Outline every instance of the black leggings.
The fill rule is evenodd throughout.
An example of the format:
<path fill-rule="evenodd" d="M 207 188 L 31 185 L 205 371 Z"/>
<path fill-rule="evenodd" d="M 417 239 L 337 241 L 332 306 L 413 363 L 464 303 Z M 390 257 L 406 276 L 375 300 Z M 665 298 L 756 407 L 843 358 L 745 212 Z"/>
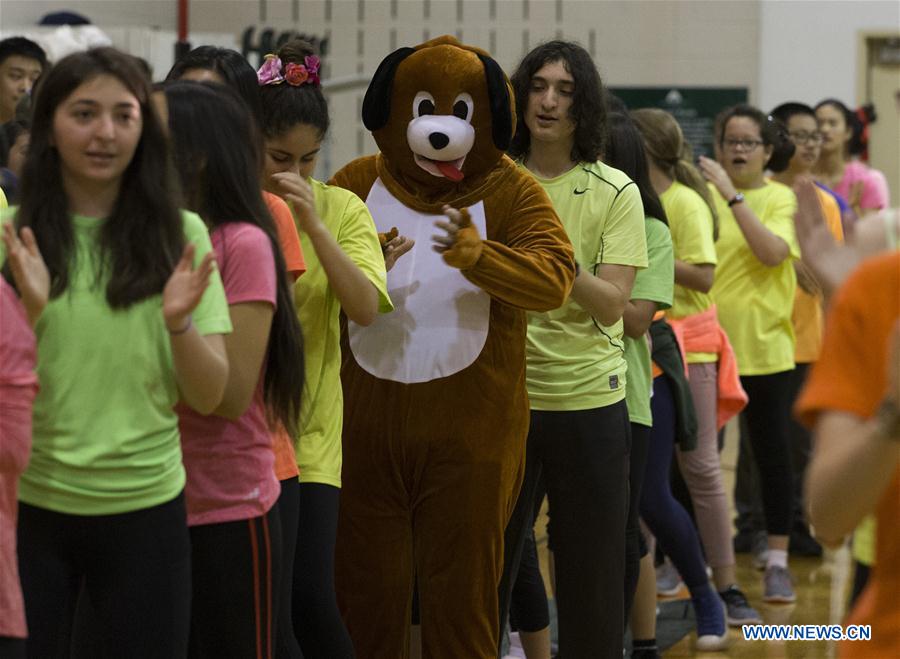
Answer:
<path fill-rule="evenodd" d="M 626 524 L 626 552 L 624 594 L 624 609 L 626 623 L 629 618 L 640 574 L 640 560 L 647 554 L 648 549 L 639 525 L 641 495 L 648 457 L 651 433 L 651 427 L 631 422 L 631 442 L 629 484 L 629 506 Z"/>
<path fill-rule="evenodd" d="M 526 476 L 516 507 L 529 506 L 514 513 L 506 534 L 506 542 L 517 543 L 532 527 L 532 511 L 537 475 L 542 474 L 549 502 L 548 538 L 555 557 L 560 654 L 567 658 L 621 659 L 624 642 L 624 615 L 625 529 L 628 504 L 627 483 L 629 466 L 630 428 L 625 401 L 607 407 L 585 410 L 561 412 L 532 411 L 527 445 Z M 527 468 L 528 460 L 540 465 L 540 470 Z M 504 570 L 515 574 L 515 566 L 505 565 Z M 519 520 L 519 528 L 514 527 L 513 520 Z"/>
<path fill-rule="evenodd" d="M 295 633 L 305 659 L 348 659 L 354 657 L 352 642 L 338 610 L 334 583 L 335 563 L 334 559 L 340 489 L 329 485 L 301 482 L 299 486 L 299 518 L 293 580 L 293 624 Z"/>
<path fill-rule="evenodd" d="M 83 585 L 92 610 L 96 611 L 102 648 L 101 656 L 116 658 L 179 659 L 187 655 L 190 614 L 191 582 L 190 545 L 183 494 L 166 503 L 134 512 L 100 516 L 81 516 L 59 513 L 23 503 L 19 504 L 18 555 L 29 633 L 27 652 L 29 658 L 46 659 L 69 656 L 76 600 Z"/>
<path fill-rule="evenodd" d="M 295 476 L 281 481 L 281 492 L 276 505 L 280 519 L 282 535 L 281 578 L 279 587 L 278 620 L 276 627 L 276 658 L 281 659 L 303 659 L 293 627 L 292 605 L 293 591 L 293 570 L 297 539 L 297 529 L 299 521 L 299 479 Z"/>
<path fill-rule="evenodd" d="M 192 659 L 219 658 L 248 659 L 272 659 L 279 593 L 282 552 L 281 524 L 277 509 L 273 507 L 267 514 L 256 518 L 191 527 L 193 586 L 189 655 Z"/>
<path fill-rule="evenodd" d="M 0 637 L 0 659 L 25 659 L 26 655 L 26 639 L 6 637 Z"/>
<path fill-rule="evenodd" d="M 747 423 L 750 444 L 759 471 L 760 487 L 768 534 L 786 536 L 790 534 L 792 519 L 793 477 L 789 423 L 793 371 L 787 371 L 767 375 L 753 376 L 741 376 L 741 383 L 750 400 L 743 413 Z"/>

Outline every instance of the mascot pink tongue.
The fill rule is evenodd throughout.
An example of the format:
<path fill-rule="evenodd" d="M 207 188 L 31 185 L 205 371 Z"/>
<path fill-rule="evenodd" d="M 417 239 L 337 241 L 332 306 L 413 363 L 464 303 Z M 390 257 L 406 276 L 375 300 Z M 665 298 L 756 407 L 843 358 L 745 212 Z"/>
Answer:
<path fill-rule="evenodd" d="M 434 161 L 435 165 L 444 176 L 454 182 L 461 182 L 464 178 L 464 174 L 451 163 L 450 162 Z"/>

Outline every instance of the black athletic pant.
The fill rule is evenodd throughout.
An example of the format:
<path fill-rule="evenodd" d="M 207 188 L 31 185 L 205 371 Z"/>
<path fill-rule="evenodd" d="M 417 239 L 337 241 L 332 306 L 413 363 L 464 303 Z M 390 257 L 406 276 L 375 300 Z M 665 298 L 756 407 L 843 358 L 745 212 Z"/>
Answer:
<path fill-rule="evenodd" d="M 759 472 L 760 493 L 762 497 L 767 534 L 789 536 L 792 524 L 793 482 L 790 430 L 789 426 L 793 370 L 771 374 L 755 376 L 741 376 L 741 383 L 749 398 L 748 404 L 742 413 L 746 420 L 750 446 Z"/>
<path fill-rule="evenodd" d="M 274 505 L 267 514 L 256 518 L 191 527 L 193 583 L 189 655 L 193 659 L 273 659 L 274 645 L 281 577 L 280 569 L 283 551 L 280 518 Z"/>
<path fill-rule="evenodd" d="M 335 564 L 334 560 L 340 489 L 326 484 L 301 482 L 299 488 L 299 519 L 293 578 L 293 611 L 294 631 L 305 659 L 351 659 L 354 655 L 351 639 L 338 610 L 334 582 Z"/>
<path fill-rule="evenodd" d="M 275 590 L 280 591 L 278 609 L 278 622 L 276 626 L 276 658 L 281 659 L 303 659 L 293 627 L 292 603 L 293 595 L 293 571 L 297 540 L 297 533 L 299 521 L 299 481 L 297 476 L 281 481 L 281 493 L 276 504 L 281 524 L 282 538 L 281 571 L 282 576 Z"/>
<path fill-rule="evenodd" d="M 549 502 L 548 540 L 555 557 L 560 656 L 566 659 L 621 659 L 624 641 L 624 612 L 625 532 L 628 503 L 628 473 L 631 436 L 626 404 L 621 401 L 608 407 L 568 412 L 532 411 L 526 461 L 534 460 L 540 467 Z M 527 520 L 516 529 L 510 523 L 505 534 L 507 541 L 518 542 L 533 528 L 532 517 L 534 482 L 524 482 L 516 507 L 527 506 L 526 512 L 514 513 L 513 520 Z M 503 567 L 514 574 L 513 566 Z"/>
<path fill-rule="evenodd" d="M 0 637 L 0 659 L 25 659 L 26 655 L 26 639 L 6 637 Z"/>
<path fill-rule="evenodd" d="M 629 618 L 639 578 L 641 558 L 647 554 L 648 549 L 639 525 L 641 495 L 648 457 L 651 433 L 651 427 L 631 422 L 631 442 L 629 484 L 629 506 L 626 524 L 626 552 L 624 594 L 624 609 L 626 624 Z"/>
<path fill-rule="evenodd" d="M 27 656 L 33 659 L 50 659 L 69 656 L 76 600 L 82 586 L 97 620 L 97 635 L 103 651 L 95 657 L 121 658 L 178 659 L 187 655 L 191 591 L 191 564 L 190 545 L 183 494 L 173 500 L 147 509 L 115 515 L 81 516 L 59 513 L 23 503 L 19 503 L 18 554 L 28 627 Z"/>

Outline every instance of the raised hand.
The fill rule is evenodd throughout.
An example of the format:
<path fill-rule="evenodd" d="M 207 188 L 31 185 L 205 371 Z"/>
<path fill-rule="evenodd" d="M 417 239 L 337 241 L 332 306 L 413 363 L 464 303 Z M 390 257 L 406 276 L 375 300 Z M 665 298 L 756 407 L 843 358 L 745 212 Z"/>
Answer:
<path fill-rule="evenodd" d="M 164 318 L 168 331 L 177 334 L 189 328 L 190 316 L 199 303 L 206 289 L 215 266 L 214 252 L 209 251 L 195 270 L 193 266 L 195 247 L 192 243 L 187 243 L 181 258 L 167 281 L 162 296 Z"/>
<path fill-rule="evenodd" d="M 279 172 L 271 176 L 282 192 L 283 198 L 291 207 L 299 229 L 308 234 L 313 230 L 321 226 L 321 221 L 316 212 L 313 190 L 306 180 L 292 172 Z"/>
<path fill-rule="evenodd" d="M 386 271 L 390 271 L 394 266 L 401 256 L 410 251 L 415 244 L 414 240 L 405 236 L 397 235 L 385 243 L 382 248 L 385 262 Z"/>
<path fill-rule="evenodd" d="M 826 295 L 835 289 L 857 265 L 859 259 L 854 249 L 838 244 L 828 228 L 825 219 L 813 181 L 808 178 L 799 178 L 794 186 L 798 204 L 794 218 L 796 235 L 800 246 L 802 259 L 823 288 Z"/>
<path fill-rule="evenodd" d="M 698 162 L 699 168 L 704 177 L 714 185 L 721 195 L 726 201 L 730 201 L 737 193 L 736 189 L 722 165 L 715 160 L 701 155 Z"/>
<path fill-rule="evenodd" d="M 3 241 L 5 245 L 13 277 L 31 326 L 34 327 L 49 299 L 50 285 L 50 275 L 41 254 L 32 230 L 28 227 L 23 227 L 17 236 L 11 223 L 5 223 L 3 227 Z"/>

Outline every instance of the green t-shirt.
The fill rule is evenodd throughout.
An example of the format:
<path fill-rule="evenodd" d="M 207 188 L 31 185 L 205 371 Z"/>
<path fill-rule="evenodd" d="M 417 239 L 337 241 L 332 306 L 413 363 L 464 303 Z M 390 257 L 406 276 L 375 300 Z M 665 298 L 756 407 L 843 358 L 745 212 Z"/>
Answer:
<path fill-rule="evenodd" d="M 296 452 L 301 482 L 315 482 L 340 487 L 342 458 L 341 442 L 343 415 L 343 396 L 340 378 L 341 355 L 340 336 L 340 305 L 308 236 L 298 229 L 307 270 L 294 284 L 294 299 L 304 336 L 305 379 Z M 314 193 L 317 214 L 342 249 L 378 290 L 379 312 L 388 312 L 394 309 L 387 292 L 385 265 L 374 222 L 364 202 L 350 191 L 309 179 Z"/>
<path fill-rule="evenodd" d="M 609 327 L 604 327 L 573 300 L 569 299 L 563 306 L 548 313 L 528 313 L 527 354 L 527 385 L 531 407 L 536 410 L 569 411 L 604 407 L 624 399 L 626 365 L 624 354 L 623 327 L 621 319 Z M 599 162 L 579 164 L 568 172 L 552 179 L 536 178 L 548 194 L 573 246 L 577 262 L 587 271 L 595 273 L 601 264 L 613 264 L 646 268 L 647 253 L 642 202 L 636 185 L 622 172 Z"/>
<path fill-rule="evenodd" d="M 105 300 L 105 284 L 94 285 L 98 253 L 96 238 L 102 219 L 72 216 L 77 256 L 66 292 L 49 302 L 36 326 L 40 389 L 33 408 L 33 444 L 30 462 L 19 483 L 19 497 L 23 502 L 58 512 L 81 515 L 119 514 L 159 505 L 177 496 L 185 484 L 177 416 L 173 409 L 178 397 L 170 340 L 161 311 L 161 295 L 155 295 L 124 309 L 112 310 Z M 201 335 L 225 333 L 232 331 L 227 302 L 218 270 L 191 317 Z M 196 245 L 195 265 L 212 249 L 206 226 L 196 214 L 182 212 L 186 240 Z M 10 209 L 2 219 L 11 219 L 15 209 Z"/>
<path fill-rule="evenodd" d="M 675 180 L 672 185 L 660 196 L 669 224 L 676 259 L 692 265 L 709 264 L 715 265 L 717 261 L 714 233 L 713 217 L 709 207 L 701 196 L 695 190 Z M 678 319 L 706 311 L 713 303 L 711 295 L 676 284 L 674 290 L 674 300 L 668 316 Z M 703 363 L 716 362 L 718 357 L 715 353 L 686 353 L 688 363 Z"/>
<path fill-rule="evenodd" d="M 656 218 L 648 217 L 645 224 L 649 266 L 637 272 L 631 294 L 631 300 L 643 300 L 655 302 L 658 310 L 671 308 L 673 297 L 674 269 L 673 243 L 668 227 Z M 652 419 L 650 401 L 652 382 L 651 351 L 647 334 L 636 339 L 625 336 L 625 357 L 628 367 L 627 374 L 626 398 L 630 422 L 652 427 Z"/>
<path fill-rule="evenodd" d="M 792 317 L 796 288 L 796 277 L 792 261 L 801 257 L 795 234 L 793 217 L 796 207 L 796 199 L 792 189 L 773 181 L 767 181 L 763 187 L 743 191 L 746 203 L 768 230 L 786 241 L 790 256 L 774 268 L 766 266 L 753 254 L 730 208 L 718 192 L 713 190 L 720 222 L 719 238 L 716 244 L 718 259 L 715 282 L 711 294 L 717 306 L 719 322 L 727 334 L 736 356 L 740 375 L 763 375 L 789 370 L 794 367 L 794 335 Z"/>

